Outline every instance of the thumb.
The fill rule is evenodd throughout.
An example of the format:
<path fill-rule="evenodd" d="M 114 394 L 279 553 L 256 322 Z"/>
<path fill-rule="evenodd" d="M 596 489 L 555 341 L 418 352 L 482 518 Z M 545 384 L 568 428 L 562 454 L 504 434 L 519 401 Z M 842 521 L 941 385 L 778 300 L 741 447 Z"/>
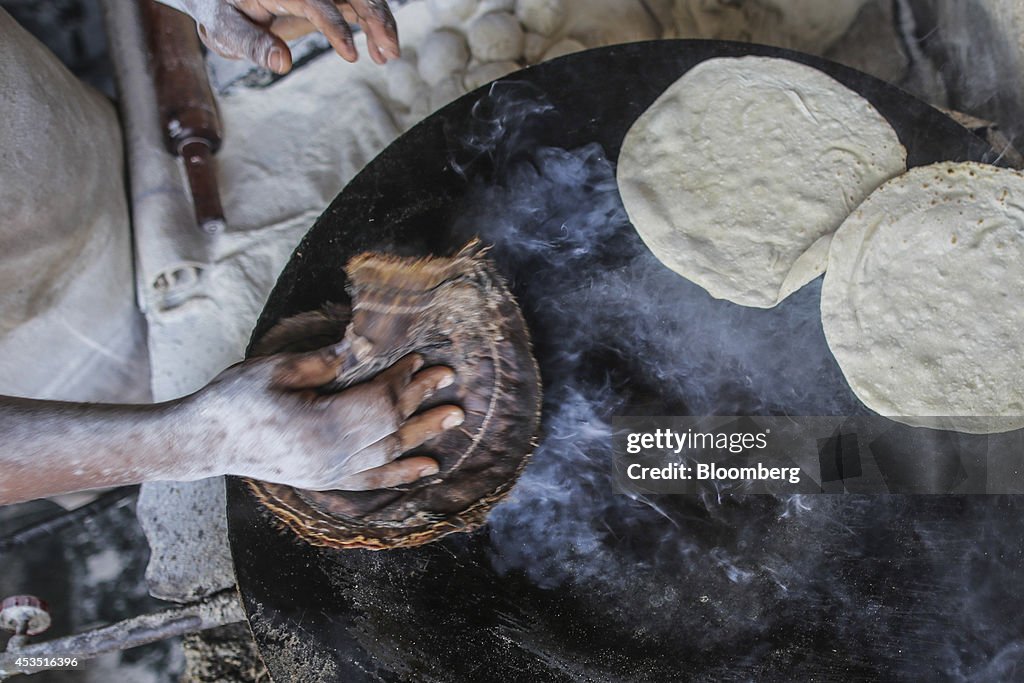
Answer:
<path fill-rule="evenodd" d="M 245 59 L 279 74 L 287 73 L 292 67 L 291 53 L 286 43 L 267 28 L 255 23 L 234 8 L 228 8 L 227 11 L 218 12 L 214 20 L 207 23 L 198 23 L 198 32 L 201 39 L 208 48 L 229 59 Z"/>
<path fill-rule="evenodd" d="M 336 380 L 341 372 L 355 364 L 348 340 L 344 340 L 336 344 L 318 349 L 314 351 L 282 355 L 273 375 L 273 386 L 282 389 L 310 389 L 322 386 Z"/>

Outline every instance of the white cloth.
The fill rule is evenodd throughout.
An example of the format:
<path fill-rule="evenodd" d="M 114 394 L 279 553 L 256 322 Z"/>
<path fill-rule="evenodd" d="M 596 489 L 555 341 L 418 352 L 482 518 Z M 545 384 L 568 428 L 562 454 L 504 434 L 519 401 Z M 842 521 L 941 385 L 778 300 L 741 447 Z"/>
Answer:
<path fill-rule="evenodd" d="M 78 81 L 53 55 L 0 8 L 0 207 L 0 366 L 0 394 L 59 400 L 119 402 L 145 402 L 149 400 L 143 326 L 134 304 L 130 222 L 124 188 L 121 133 L 114 107 L 101 95 Z"/>

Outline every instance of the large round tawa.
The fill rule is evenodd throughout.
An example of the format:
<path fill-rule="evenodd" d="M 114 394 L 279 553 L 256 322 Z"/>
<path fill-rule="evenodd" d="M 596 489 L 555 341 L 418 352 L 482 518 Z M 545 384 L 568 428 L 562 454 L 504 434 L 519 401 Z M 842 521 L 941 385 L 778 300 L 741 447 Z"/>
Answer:
<path fill-rule="evenodd" d="M 498 572 L 495 560 L 504 550 L 492 546 L 487 530 L 453 535 L 424 547 L 381 552 L 313 548 L 279 533 L 238 481 L 228 480 L 228 525 L 239 586 L 258 647 L 275 681 L 633 681 L 722 680 L 733 674 L 745 680 L 871 680 L 890 678 L 920 652 L 920 673 L 933 662 L 924 636 L 906 648 L 893 639 L 908 629 L 934 628 L 937 633 L 953 632 L 944 621 L 959 608 L 921 609 L 922 586 L 945 585 L 957 571 L 968 577 L 966 543 L 980 534 L 972 521 L 1002 503 L 922 496 L 883 511 L 856 497 L 836 498 L 833 522 L 822 524 L 820 534 L 792 540 L 822 562 L 815 574 L 841 585 L 844 602 L 808 601 L 795 617 L 771 620 L 771 603 L 739 580 L 705 593 L 637 565 L 632 591 L 614 595 L 588 589 L 586 582 L 543 589 L 521 572 Z M 474 180 L 488 179 L 494 171 L 496 154 L 464 155 L 464 143 L 482 123 L 478 105 L 488 94 L 486 86 L 447 106 L 398 139 L 348 185 L 308 233 L 281 276 L 253 335 L 258 338 L 280 319 L 317 308 L 329 300 L 345 303 L 345 278 L 336 265 L 366 250 L 408 255 L 450 255 L 463 241 L 453 230 Z M 715 41 L 657 41 L 592 50 L 533 67 L 505 78 L 552 105 L 540 124 L 515 133 L 533 145 L 572 149 L 597 142 L 614 161 L 627 129 L 667 86 L 696 64 L 711 57 L 757 55 L 787 58 L 815 66 L 865 97 L 892 124 L 907 149 L 910 167 L 942 160 L 992 160 L 995 156 L 984 142 L 936 110 L 884 82 L 833 63 L 779 49 Z M 655 534 L 664 542 L 684 532 L 656 516 L 646 529 L 609 529 L 609 536 L 621 539 L 621 563 L 631 564 L 637 540 Z M 503 273 L 520 302 L 536 348 L 549 349 L 560 343 L 546 331 L 520 289 L 535 273 Z M 723 527 L 705 516 L 704 527 L 719 535 L 715 543 L 784 513 L 760 501 L 745 522 Z M 699 644 L 649 628 L 651 621 L 675 605 L 693 624 L 680 624 L 678 633 L 712 633 Z M 772 620 L 771 630 L 758 636 L 714 639 L 740 621 Z M 612 383 L 629 381 L 630 367 L 593 364 Z M 1009 511 L 993 517 L 1019 537 L 1024 515 Z M 828 367 L 819 379 L 847 392 L 837 367 Z M 655 611 L 635 598 L 655 593 L 664 605 Z M 696 555 L 688 561 L 716 567 L 713 555 Z M 627 224 L 618 237 L 626 243 L 637 239 Z M 566 270 L 564 287 L 583 286 Z M 785 304 L 758 315 L 785 315 Z M 921 525 L 942 529 L 940 533 L 918 534 Z M 1019 584 L 1024 578 L 1019 562 L 1011 567 Z M 680 283 L 679 297 L 697 296 Z M 551 370 L 539 359 L 545 383 Z"/>

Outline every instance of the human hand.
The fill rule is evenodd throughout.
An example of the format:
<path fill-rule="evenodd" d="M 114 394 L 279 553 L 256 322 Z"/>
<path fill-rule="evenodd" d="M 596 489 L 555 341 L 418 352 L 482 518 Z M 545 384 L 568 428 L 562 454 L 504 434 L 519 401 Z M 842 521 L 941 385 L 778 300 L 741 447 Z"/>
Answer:
<path fill-rule="evenodd" d="M 367 490 L 409 483 L 439 471 L 436 461 L 426 456 L 398 457 L 463 422 L 464 413 L 457 405 L 441 406 L 413 415 L 427 398 L 454 381 L 453 370 L 439 366 L 422 369 L 423 358 L 411 353 L 369 381 L 332 394 L 319 393 L 316 388 L 328 380 L 323 368 L 307 366 L 314 354 L 280 354 L 244 362 L 226 371 L 192 398 L 195 418 L 207 432 L 216 435 L 217 443 L 205 446 L 224 455 L 229 473 L 315 490 Z"/>
<path fill-rule="evenodd" d="M 355 62 L 358 56 L 349 24 L 358 24 L 366 35 L 369 54 L 374 63 L 382 64 L 400 55 L 396 23 L 386 0 L 160 0 L 165 4 L 185 12 L 196 20 L 200 37 L 210 49 L 227 58 L 246 59 L 280 74 L 288 73 L 292 66 L 292 55 L 285 41 L 313 31 L 321 32 L 339 55 L 349 62 Z"/>

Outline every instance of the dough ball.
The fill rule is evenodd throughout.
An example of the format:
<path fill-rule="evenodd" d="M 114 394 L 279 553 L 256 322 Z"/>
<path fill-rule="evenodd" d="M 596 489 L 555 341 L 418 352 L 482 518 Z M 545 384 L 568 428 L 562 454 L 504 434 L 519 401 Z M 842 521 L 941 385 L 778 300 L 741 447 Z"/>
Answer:
<path fill-rule="evenodd" d="M 407 108 L 411 108 L 417 100 L 426 96 L 426 85 L 420 77 L 418 70 L 407 58 L 390 61 L 386 64 L 387 93 L 391 100 Z"/>
<path fill-rule="evenodd" d="M 465 39 L 458 33 L 448 30 L 442 30 L 431 33 L 424 39 L 419 48 L 418 59 L 418 68 L 420 76 L 428 85 L 433 86 L 457 72 L 463 71 L 469 60 L 469 51 Z"/>
<path fill-rule="evenodd" d="M 514 12 L 515 4 L 515 0 L 480 0 L 478 13 L 482 15 L 487 13 L 498 12 Z"/>
<path fill-rule="evenodd" d="M 644 0 L 643 4 L 644 8 L 648 10 L 651 15 L 653 20 L 659 27 L 659 37 L 663 39 L 669 39 L 678 37 L 674 19 L 673 12 L 676 0 Z"/>
<path fill-rule="evenodd" d="M 566 38 L 554 44 L 544 53 L 542 61 L 548 61 L 560 57 L 578 52 L 587 49 L 582 43 L 572 38 Z"/>
<path fill-rule="evenodd" d="M 527 32 L 524 38 L 524 57 L 528 64 L 535 64 L 541 61 L 550 44 L 550 39 L 537 33 L 533 33 Z"/>
<path fill-rule="evenodd" d="M 466 74 L 464 78 L 463 83 L 467 91 L 473 90 L 492 81 L 499 79 L 519 69 L 519 67 L 515 62 L 507 61 L 500 62 L 491 62 L 479 65 L 470 69 Z"/>
<path fill-rule="evenodd" d="M 477 8 L 477 0 L 426 0 L 427 9 L 439 26 L 459 26 L 471 17 Z"/>
<path fill-rule="evenodd" d="M 430 105 L 431 111 L 435 111 L 445 106 L 459 97 L 466 92 L 463 82 L 464 74 L 458 74 L 452 75 L 436 84 L 431 88 L 430 95 Z"/>
<path fill-rule="evenodd" d="M 603 4 L 600 12 L 573 12 L 571 35 L 589 48 L 655 39 L 661 36 L 662 30 L 658 23 L 648 10 L 645 3 L 637 2 L 614 2 Z"/>
<path fill-rule="evenodd" d="M 429 115 L 433 110 L 431 106 L 431 93 L 429 88 L 425 88 L 423 92 L 410 106 L 408 114 L 405 120 L 405 129 L 407 130 L 421 121 Z"/>
<path fill-rule="evenodd" d="M 981 433 L 997 432 L 1024 427 L 1024 244 L 1024 173 L 983 164 L 943 162 L 910 170 L 877 189 L 851 214 L 833 236 L 821 297 L 822 321 L 826 339 L 853 392 L 872 410 L 907 424 Z"/>
<path fill-rule="evenodd" d="M 522 56 L 524 45 L 524 33 L 518 21 L 509 13 L 499 12 L 484 15 L 474 20 L 468 28 L 467 36 L 471 53 L 479 62 L 492 62 L 516 60 Z"/>
<path fill-rule="evenodd" d="M 766 44 L 820 54 L 824 52 L 846 32 L 867 0 L 835 0 L 823 3 L 818 0 L 746 0 L 742 2 L 727 0 L 677 0 L 673 10 L 679 38 L 693 38 L 735 40 Z"/>
<path fill-rule="evenodd" d="M 750 307 L 770 308 L 825 271 L 830 237 L 856 206 L 883 182 L 905 171 L 906 152 L 891 126 L 866 99 L 819 70 L 787 59 L 756 57 L 710 59 L 695 66 L 670 86 L 631 127 L 623 142 L 616 176 L 626 211 L 642 239 L 664 265 L 707 290 L 712 296 Z"/>
<path fill-rule="evenodd" d="M 566 12 L 563 0 L 517 0 L 515 8 L 515 14 L 518 19 L 527 30 L 545 36 L 551 36 L 562 27 L 566 18 Z"/>

